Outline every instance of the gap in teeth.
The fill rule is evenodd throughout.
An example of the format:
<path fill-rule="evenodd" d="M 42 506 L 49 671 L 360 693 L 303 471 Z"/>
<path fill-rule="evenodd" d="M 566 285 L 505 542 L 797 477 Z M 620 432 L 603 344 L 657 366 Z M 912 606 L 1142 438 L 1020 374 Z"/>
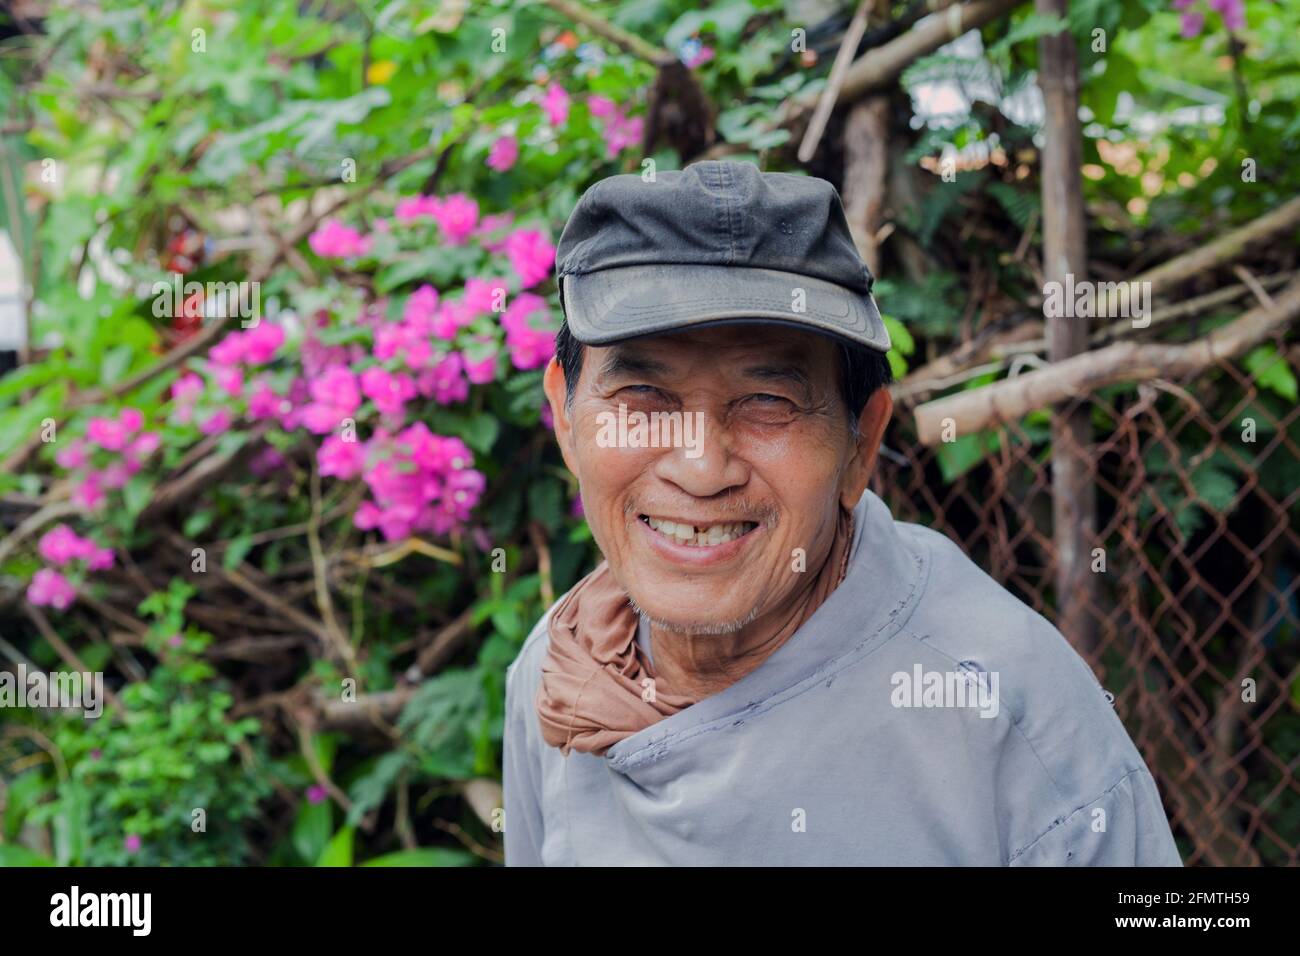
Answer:
<path fill-rule="evenodd" d="M 654 530 L 685 545 L 698 547 L 713 546 L 734 540 L 756 527 L 754 522 L 741 522 L 721 523 L 703 527 L 678 523 L 643 515 L 643 519 Z"/>

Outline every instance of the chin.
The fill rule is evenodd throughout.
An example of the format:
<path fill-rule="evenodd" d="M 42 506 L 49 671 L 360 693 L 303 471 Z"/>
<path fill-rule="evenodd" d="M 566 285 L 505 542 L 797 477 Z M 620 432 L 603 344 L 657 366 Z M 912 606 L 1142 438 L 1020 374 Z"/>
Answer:
<path fill-rule="evenodd" d="M 661 630 L 690 635 L 704 636 L 737 633 L 755 620 L 758 614 L 757 606 L 742 614 L 727 615 L 718 613 L 716 606 L 708 611 L 702 610 L 696 615 L 690 609 L 677 606 L 670 609 L 644 605 L 630 595 L 629 600 L 637 611 L 647 617 L 653 625 Z"/>

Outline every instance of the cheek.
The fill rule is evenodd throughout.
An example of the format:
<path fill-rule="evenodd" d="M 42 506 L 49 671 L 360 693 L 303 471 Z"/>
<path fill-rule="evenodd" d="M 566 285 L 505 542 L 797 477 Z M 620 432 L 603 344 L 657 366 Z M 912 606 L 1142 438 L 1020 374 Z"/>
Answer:
<path fill-rule="evenodd" d="M 601 429 L 592 416 L 585 415 L 574 421 L 573 444 L 573 456 L 582 493 L 584 509 L 591 517 L 613 507 L 621 511 L 625 497 L 632 490 L 638 479 L 648 473 L 658 449 L 603 447 L 598 438 Z"/>
<path fill-rule="evenodd" d="M 803 510 L 812 502 L 818 502 L 836 493 L 849 458 L 846 442 L 827 427 L 800 431 L 791 429 L 775 436 L 753 436 L 736 446 L 737 452 L 743 455 L 787 508 Z"/>

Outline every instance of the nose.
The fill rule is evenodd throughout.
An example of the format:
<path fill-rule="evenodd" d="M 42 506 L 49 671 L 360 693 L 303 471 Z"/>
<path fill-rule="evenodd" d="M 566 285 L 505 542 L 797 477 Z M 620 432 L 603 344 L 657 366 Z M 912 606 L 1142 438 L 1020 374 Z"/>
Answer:
<path fill-rule="evenodd" d="M 734 453 L 733 441 L 726 429 L 720 426 L 720 419 L 716 416 L 701 412 L 698 421 L 698 435 L 694 447 L 686 446 L 669 448 L 657 458 L 652 469 L 656 476 L 694 497 L 707 498 L 744 486 L 750 478 L 750 467 L 746 461 Z"/>

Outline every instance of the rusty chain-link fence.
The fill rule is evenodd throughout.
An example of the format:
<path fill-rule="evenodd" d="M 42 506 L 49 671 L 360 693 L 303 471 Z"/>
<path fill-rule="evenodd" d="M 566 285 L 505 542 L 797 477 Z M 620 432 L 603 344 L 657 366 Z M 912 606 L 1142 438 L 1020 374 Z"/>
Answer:
<path fill-rule="evenodd" d="M 1242 363 L 1225 363 L 1193 377 L 1116 387 L 1062 406 L 1089 409 L 1093 440 L 1084 453 L 1097 494 L 1096 532 L 1087 557 L 1094 576 L 1087 598 L 1088 633 L 1066 635 L 1093 668 L 1157 780 L 1185 863 L 1189 865 L 1295 865 L 1300 859 L 1300 622 L 1296 591 L 1300 541 L 1291 518 L 1300 506 L 1300 411 L 1280 369 L 1247 371 Z M 992 577 L 1053 622 L 1058 621 L 1048 412 L 928 449 L 915 440 L 909 403 L 900 401 L 873 484 L 899 520 L 914 521 L 948 534 Z M 1281 334 L 1273 342 L 1279 356 L 1288 355 Z"/>

